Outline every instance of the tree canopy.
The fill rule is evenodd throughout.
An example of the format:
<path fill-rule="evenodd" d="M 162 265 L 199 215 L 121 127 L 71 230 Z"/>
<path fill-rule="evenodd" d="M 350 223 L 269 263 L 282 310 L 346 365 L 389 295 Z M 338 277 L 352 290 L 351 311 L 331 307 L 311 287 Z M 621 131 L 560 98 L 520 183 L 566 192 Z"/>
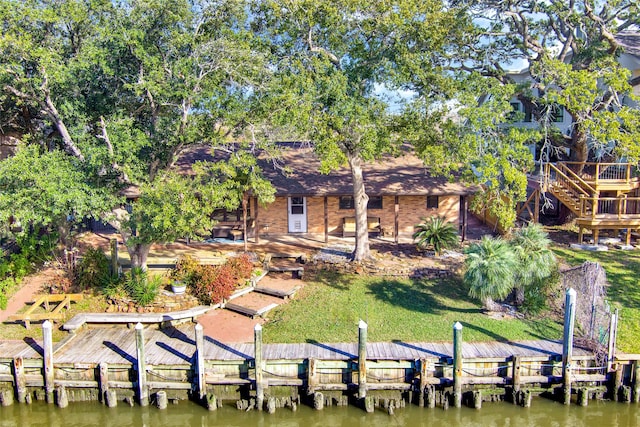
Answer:
<path fill-rule="evenodd" d="M 4 24 L 0 45 L 3 55 L 0 70 L 1 102 L 13 110 L 2 116 L 2 125 L 22 131 L 28 144 L 35 144 L 52 153 L 58 148 L 68 156 L 56 154 L 42 156 L 48 162 L 32 163 L 34 174 L 44 174 L 47 170 L 68 171 L 64 181 L 70 189 L 79 188 L 73 195 L 74 204 L 88 207 L 76 213 L 103 217 L 119 230 L 134 262 L 145 259 L 150 242 L 172 240 L 196 224 L 205 222 L 214 205 L 225 208 L 224 188 L 216 187 L 216 197 L 207 197 L 209 188 L 195 185 L 204 181 L 167 174 L 187 145 L 196 143 L 225 141 L 229 135 L 240 131 L 258 117 L 254 103 L 256 88 L 265 83 L 268 73 L 263 53 L 252 41 L 251 32 L 246 29 L 246 5 L 240 1 L 161 0 L 145 1 L 71 0 L 63 1 L 27 0 L 23 2 L 2 0 L 0 10 Z M 140 197 L 129 211 L 123 208 L 127 188 L 140 191 Z M 10 193 L 27 203 L 30 195 L 13 186 Z M 30 150 L 7 162 L 15 165 L 36 151 Z M 16 210 L 15 219 L 30 221 L 39 219 Z M 95 196 L 103 196 L 100 204 L 89 201 Z M 10 205 L 2 204 L 0 211 L 10 210 Z"/>

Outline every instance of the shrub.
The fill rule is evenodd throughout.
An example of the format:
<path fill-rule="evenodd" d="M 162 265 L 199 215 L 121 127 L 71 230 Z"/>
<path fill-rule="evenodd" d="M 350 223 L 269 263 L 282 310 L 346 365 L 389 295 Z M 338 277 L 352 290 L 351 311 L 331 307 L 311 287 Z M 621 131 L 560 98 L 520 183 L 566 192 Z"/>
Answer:
<path fill-rule="evenodd" d="M 253 270 L 253 264 L 247 254 L 242 254 L 242 255 L 231 258 L 226 261 L 225 265 L 228 265 L 231 269 L 232 273 L 238 282 L 238 284 L 242 284 L 246 280 L 250 278 Z"/>
<path fill-rule="evenodd" d="M 157 296 L 162 282 L 162 278 L 158 276 L 149 277 L 147 272 L 138 267 L 131 270 L 125 282 L 124 287 L 128 294 L 138 305 L 145 306 L 151 303 Z"/>
<path fill-rule="evenodd" d="M 443 217 L 439 216 L 427 219 L 422 217 L 423 222 L 415 226 L 416 230 L 412 236 L 418 248 L 423 249 L 432 246 L 437 256 L 441 253 L 443 249 L 454 247 L 458 244 L 458 236 L 455 227 Z"/>
<path fill-rule="evenodd" d="M 246 254 L 227 260 L 223 265 L 215 266 L 200 266 L 197 274 L 193 281 L 190 292 L 198 298 L 201 303 L 206 304 L 216 304 L 228 299 L 239 284 L 244 284 L 251 276 L 253 265 L 248 256 Z"/>
<path fill-rule="evenodd" d="M 7 277 L 0 280 L 0 309 L 5 310 L 7 306 L 8 300 L 8 294 L 13 290 L 16 285 L 16 280 L 12 277 Z"/>
<path fill-rule="evenodd" d="M 197 258 L 189 255 L 182 255 L 177 260 L 174 269 L 171 270 L 169 276 L 172 281 L 180 281 L 188 286 L 194 283 L 197 277 L 199 276 L 201 267 L 200 262 Z"/>
<path fill-rule="evenodd" d="M 209 266 L 211 265 L 202 266 L 197 279 L 192 287 L 192 292 L 203 304 L 214 304 L 219 303 L 230 297 L 238 282 L 234 276 L 232 269 L 226 264 L 218 266 Z"/>
<path fill-rule="evenodd" d="M 111 283 L 110 261 L 101 249 L 93 248 L 89 248 L 85 253 L 83 257 L 78 264 L 75 272 L 74 281 L 76 285 L 83 289 L 92 288 L 103 289 Z"/>

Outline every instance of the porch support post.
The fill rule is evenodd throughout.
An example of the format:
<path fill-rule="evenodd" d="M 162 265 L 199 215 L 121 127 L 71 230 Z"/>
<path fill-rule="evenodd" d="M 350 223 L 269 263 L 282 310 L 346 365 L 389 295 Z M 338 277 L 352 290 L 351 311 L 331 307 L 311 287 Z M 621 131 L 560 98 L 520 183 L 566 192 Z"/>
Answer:
<path fill-rule="evenodd" d="M 328 244 L 328 230 L 329 226 L 328 225 L 328 198 L 326 195 L 324 198 L 324 242 Z"/>
<path fill-rule="evenodd" d="M 398 237 L 399 229 L 399 196 L 395 196 L 394 205 L 394 241 L 397 245 L 399 241 Z"/>
<path fill-rule="evenodd" d="M 257 197 L 255 198 L 254 199 L 254 216 L 253 214 L 254 220 L 254 240 L 257 245 L 259 242 L 259 234 L 260 230 L 259 217 L 259 205 Z"/>
<path fill-rule="evenodd" d="M 461 205 L 462 213 L 462 225 L 461 240 L 462 242 L 466 241 L 467 234 L 468 220 L 468 196 L 464 195 L 463 197 L 462 195 L 462 207 Z"/>

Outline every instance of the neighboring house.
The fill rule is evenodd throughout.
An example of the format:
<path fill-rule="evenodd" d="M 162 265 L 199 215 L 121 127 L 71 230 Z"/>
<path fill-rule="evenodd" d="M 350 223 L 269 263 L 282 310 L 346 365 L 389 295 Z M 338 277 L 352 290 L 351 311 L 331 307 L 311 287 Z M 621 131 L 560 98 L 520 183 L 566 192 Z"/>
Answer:
<path fill-rule="evenodd" d="M 266 236 L 292 235 L 327 241 L 329 236 L 353 237 L 353 221 L 354 216 L 351 173 L 347 167 L 327 174 L 320 174 L 320 161 L 309 146 L 301 143 L 282 143 L 283 156 L 280 162 L 287 172 L 265 160 L 261 165 L 264 174 L 276 188 L 276 197 L 274 202 L 266 206 L 259 206 L 254 198 L 250 205 L 250 224 L 248 235 L 257 239 Z M 399 238 L 411 238 L 416 224 L 420 223 L 422 218 L 438 215 L 457 225 L 464 239 L 466 231 L 466 197 L 474 192 L 472 188 L 440 178 L 431 177 L 423 162 L 413 155 L 407 153 L 399 157 L 387 157 L 381 161 L 364 165 L 365 188 L 369 197 L 368 212 L 370 232 L 390 238 L 397 242 Z M 224 160 L 224 155 L 218 151 L 213 157 L 210 146 L 190 147 L 183 153 L 176 166 L 185 172 L 197 160 L 217 161 Z M 216 211 L 213 216 L 219 221 L 211 234 L 216 237 L 229 237 L 230 230 L 241 227 L 241 210 L 233 212 Z"/>
<path fill-rule="evenodd" d="M 640 97 L 640 33 L 634 32 L 621 32 L 616 37 L 623 50 L 618 59 L 621 65 L 631 71 L 630 83 L 633 88 L 633 94 Z M 513 97 L 510 102 L 514 112 L 518 112 L 519 119 L 514 123 L 517 126 L 527 128 L 536 128 L 540 126 L 540 122 L 534 117 L 533 106 L 522 99 Z M 551 110 L 549 116 L 549 122 L 558 129 L 563 135 L 570 136 L 572 129 L 573 118 L 563 107 L 559 106 Z M 509 78 L 515 83 L 520 84 L 528 81 L 531 79 L 528 67 L 521 70 L 515 70 L 507 73 Z M 625 96 L 621 101 L 621 104 L 632 107 L 640 107 L 637 101 Z M 537 159 L 536 146 L 531 144 L 530 149 L 535 158 Z M 536 88 L 532 88 L 531 96 L 534 98 L 540 94 Z M 566 156 L 570 155 L 567 147 Z"/>

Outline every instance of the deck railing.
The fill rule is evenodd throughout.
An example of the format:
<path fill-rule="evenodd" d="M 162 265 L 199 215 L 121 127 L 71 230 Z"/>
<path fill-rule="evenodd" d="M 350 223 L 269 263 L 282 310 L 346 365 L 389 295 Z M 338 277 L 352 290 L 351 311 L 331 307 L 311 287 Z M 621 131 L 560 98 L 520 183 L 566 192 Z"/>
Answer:
<path fill-rule="evenodd" d="M 619 220 L 624 216 L 636 216 L 640 217 L 640 197 L 628 197 L 624 195 L 619 197 L 591 197 L 581 196 L 581 208 L 580 206 L 581 217 L 589 217 L 596 218 L 597 215 L 616 215 Z"/>
<path fill-rule="evenodd" d="M 612 181 L 623 182 L 630 184 L 633 180 L 638 178 L 633 176 L 633 168 L 631 163 L 600 163 L 578 162 L 561 162 L 565 167 L 571 170 L 577 175 L 581 176 L 585 181 L 597 184 L 603 181 Z"/>

